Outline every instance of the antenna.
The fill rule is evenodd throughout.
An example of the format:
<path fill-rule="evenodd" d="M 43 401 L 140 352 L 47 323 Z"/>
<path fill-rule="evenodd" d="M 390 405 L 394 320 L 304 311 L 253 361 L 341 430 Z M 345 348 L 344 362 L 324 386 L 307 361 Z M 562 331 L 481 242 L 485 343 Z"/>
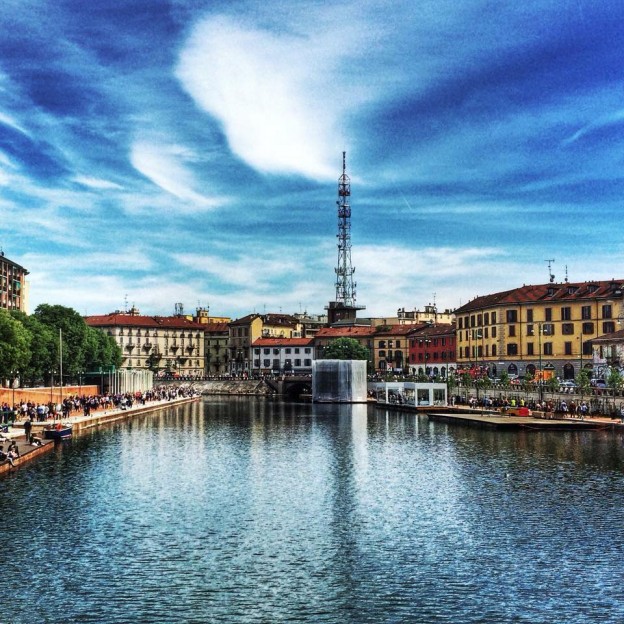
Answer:
<path fill-rule="evenodd" d="M 127 293 L 124 297 L 124 312 L 127 312 L 128 310 L 128 297 Z"/>
<path fill-rule="evenodd" d="M 568 268 L 566 264 L 565 267 L 565 283 L 568 283 Z"/>
<path fill-rule="evenodd" d="M 548 263 L 549 277 L 550 284 L 554 282 L 555 278 L 554 274 L 552 273 L 551 264 L 555 262 L 555 259 L 548 259 L 544 261 Z"/>

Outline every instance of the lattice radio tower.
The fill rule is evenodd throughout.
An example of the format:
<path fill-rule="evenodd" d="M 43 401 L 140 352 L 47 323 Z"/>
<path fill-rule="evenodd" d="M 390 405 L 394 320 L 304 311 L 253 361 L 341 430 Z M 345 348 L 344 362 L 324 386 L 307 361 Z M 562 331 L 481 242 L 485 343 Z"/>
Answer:
<path fill-rule="evenodd" d="M 338 182 L 338 199 L 337 203 L 338 211 L 338 252 L 337 265 L 335 269 L 336 277 L 335 287 L 336 289 L 335 300 L 328 305 L 330 323 L 341 320 L 355 321 L 357 310 L 364 309 L 364 306 L 356 306 L 356 283 L 352 280 L 355 269 L 351 263 L 351 234 L 350 179 L 346 173 L 346 152 L 343 152 L 343 170 Z"/>
<path fill-rule="evenodd" d="M 348 307 L 354 306 L 356 297 L 356 283 L 352 280 L 355 269 L 351 263 L 351 209 L 349 199 L 351 194 L 350 185 L 350 179 L 346 173 L 346 152 L 343 151 L 343 171 L 338 181 L 338 199 L 337 203 L 338 209 L 338 258 L 335 270 L 336 276 L 336 301 Z"/>

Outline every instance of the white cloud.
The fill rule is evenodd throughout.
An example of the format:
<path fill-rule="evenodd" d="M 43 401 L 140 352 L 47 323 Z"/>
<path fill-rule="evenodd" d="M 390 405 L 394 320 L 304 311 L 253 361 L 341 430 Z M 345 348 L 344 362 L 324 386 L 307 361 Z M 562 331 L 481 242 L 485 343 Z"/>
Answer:
<path fill-rule="evenodd" d="M 316 179 L 335 178 L 335 157 L 345 145 L 340 126 L 342 116 L 356 98 L 362 100 L 363 94 L 356 84 L 342 86 L 337 64 L 345 61 L 345 54 L 349 48 L 348 38 L 349 26 L 342 22 L 343 32 L 339 33 L 338 23 L 333 25 L 333 31 L 279 34 L 256 28 L 245 28 L 229 18 L 207 18 L 196 26 L 180 55 L 176 76 L 198 105 L 221 122 L 231 148 L 238 156 L 259 171 L 274 173 L 297 173 Z"/>
<path fill-rule="evenodd" d="M 121 186 L 113 182 L 106 180 L 92 177 L 88 176 L 79 176 L 81 175 L 73 177 L 75 182 L 89 188 L 100 190 L 120 190 L 123 188 Z"/>
<path fill-rule="evenodd" d="M 186 151 L 179 146 L 137 141 L 132 146 L 130 156 L 131 163 L 136 169 L 156 185 L 177 198 L 187 203 L 179 208 L 188 210 L 196 208 L 203 209 L 210 209 L 222 204 L 224 200 L 212 197 L 206 197 L 194 189 L 199 185 L 192 173 L 184 164 L 183 157 Z"/>

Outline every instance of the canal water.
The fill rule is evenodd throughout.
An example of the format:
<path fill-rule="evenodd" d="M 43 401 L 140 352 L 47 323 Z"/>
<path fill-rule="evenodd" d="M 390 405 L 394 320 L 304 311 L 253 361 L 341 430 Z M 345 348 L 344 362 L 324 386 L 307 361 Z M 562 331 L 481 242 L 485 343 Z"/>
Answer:
<path fill-rule="evenodd" d="M 79 438 L 0 481 L 1 536 L 3 572 L 0 576 L 0 621 L 14 624 L 55 622 L 132 623 L 269 623 L 284 622 L 373 623 L 621 623 L 624 619 L 624 449 L 622 436 L 612 432 L 501 432 L 431 423 L 425 417 L 366 406 L 291 404 L 252 398 L 211 398 L 199 403 L 172 408 Z"/>

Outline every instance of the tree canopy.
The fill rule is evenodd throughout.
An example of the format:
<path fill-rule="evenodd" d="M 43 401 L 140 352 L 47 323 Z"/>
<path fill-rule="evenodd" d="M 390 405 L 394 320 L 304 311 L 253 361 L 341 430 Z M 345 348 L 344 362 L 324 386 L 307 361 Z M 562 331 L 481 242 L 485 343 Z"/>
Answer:
<path fill-rule="evenodd" d="M 336 339 L 327 345 L 323 350 L 322 359 L 358 360 L 369 360 L 369 350 L 354 339 L 345 337 Z"/>
<path fill-rule="evenodd" d="M 63 375 L 66 380 L 77 379 L 81 372 L 91 371 L 121 365 L 122 359 L 121 351 L 114 339 L 98 329 L 89 327 L 79 313 L 70 308 L 58 305 L 41 304 L 30 317 L 19 311 L 0 311 L 0 377 L 7 379 L 16 377 L 17 370 L 22 381 L 34 383 L 49 379 L 51 371 L 59 371 L 61 350 L 60 342 L 62 338 Z"/>

